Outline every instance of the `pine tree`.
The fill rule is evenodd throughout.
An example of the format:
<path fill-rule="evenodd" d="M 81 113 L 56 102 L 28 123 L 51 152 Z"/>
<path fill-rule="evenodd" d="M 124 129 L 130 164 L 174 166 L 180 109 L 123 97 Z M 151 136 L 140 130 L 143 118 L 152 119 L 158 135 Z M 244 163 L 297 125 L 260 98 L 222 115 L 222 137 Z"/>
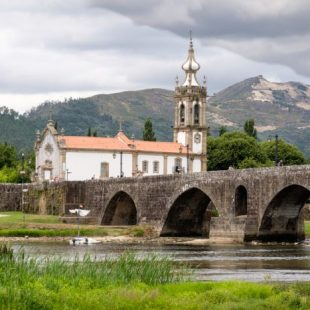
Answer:
<path fill-rule="evenodd" d="M 149 118 L 148 117 L 145 121 L 143 135 L 143 140 L 146 141 L 156 141 L 155 133 L 153 132 L 153 128 L 151 119 Z"/>
<path fill-rule="evenodd" d="M 57 131 L 58 127 L 58 122 L 56 121 L 54 125 L 54 127 Z"/>
<path fill-rule="evenodd" d="M 88 129 L 87 136 L 91 137 L 92 135 L 91 128 L 89 127 Z"/>
<path fill-rule="evenodd" d="M 221 136 L 225 133 L 229 131 L 227 129 L 225 126 L 221 126 L 219 130 L 219 136 Z"/>
<path fill-rule="evenodd" d="M 249 119 L 248 121 L 247 119 L 244 125 L 244 132 L 250 136 L 250 137 L 254 137 L 256 140 L 257 136 L 257 130 L 255 128 L 255 123 L 254 119 Z"/>
<path fill-rule="evenodd" d="M 94 131 L 92 135 L 94 136 L 92 137 L 97 137 L 97 131 Z"/>

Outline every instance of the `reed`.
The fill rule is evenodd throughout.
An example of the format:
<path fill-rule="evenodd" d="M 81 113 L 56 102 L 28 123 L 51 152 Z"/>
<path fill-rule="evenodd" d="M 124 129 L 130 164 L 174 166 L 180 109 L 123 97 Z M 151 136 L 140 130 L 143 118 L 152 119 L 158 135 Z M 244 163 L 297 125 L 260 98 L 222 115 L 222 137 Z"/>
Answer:
<path fill-rule="evenodd" d="M 139 258 L 131 253 L 125 253 L 118 258 L 109 257 L 102 261 L 85 256 L 81 261 L 76 258 L 72 261 L 66 261 L 61 258 L 48 258 L 32 259 L 25 256 L 23 252 L 13 253 L 9 245 L 0 245 L 0 309 L 128 309 L 269 309 L 310 309 L 310 283 L 303 283 L 284 285 L 265 283 L 260 284 L 232 281 L 218 283 L 214 282 L 198 283 L 185 281 L 188 275 L 186 268 L 176 266 L 171 259 L 163 258 L 153 255 L 143 258 Z"/>

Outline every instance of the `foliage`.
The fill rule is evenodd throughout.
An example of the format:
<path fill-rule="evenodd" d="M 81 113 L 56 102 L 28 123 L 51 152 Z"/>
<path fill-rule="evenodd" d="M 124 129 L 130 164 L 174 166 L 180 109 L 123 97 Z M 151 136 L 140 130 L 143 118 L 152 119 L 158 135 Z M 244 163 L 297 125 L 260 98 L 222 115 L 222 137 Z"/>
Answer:
<path fill-rule="evenodd" d="M 0 183 L 17 183 L 22 181 L 20 173 L 21 169 L 22 169 L 21 164 L 21 158 L 18 158 L 16 150 L 13 146 L 11 146 L 6 143 L 0 145 Z M 34 169 L 35 163 L 34 152 L 25 155 L 25 159 L 24 166 L 25 174 L 23 178 L 23 182 L 29 182 L 31 178 L 31 173 Z"/>
<path fill-rule="evenodd" d="M 8 248 L 2 255 L 0 251 L 0 309 L 128 309 L 270 309 L 310 309 L 310 283 L 302 283 L 282 285 L 278 284 L 254 283 L 233 281 L 227 282 L 184 282 L 189 272 L 183 267 L 178 267 L 170 259 L 157 257 L 153 255 L 139 259 L 130 253 L 126 253 L 115 259 L 107 258 L 102 261 L 92 260 L 86 255 L 82 261 L 75 259 L 71 263 L 60 258 L 52 259 L 47 258 L 37 259 L 29 259 L 21 252 L 12 256 Z"/>
<path fill-rule="evenodd" d="M 255 128 L 255 123 L 254 119 L 248 119 L 250 120 L 246 120 L 244 126 L 244 132 L 250 136 L 250 137 L 254 137 L 256 140 L 257 136 L 257 130 Z"/>
<path fill-rule="evenodd" d="M 144 125 L 143 138 L 144 141 L 156 141 L 155 132 L 154 134 L 152 122 L 150 118 L 147 118 L 145 121 Z"/>
<path fill-rule="evenodd" d="M 6 143 L 2 144 L 0 144 L 0 169 L 1 169 L 6 166 L 6 167 L 11 168 L 16 166 L 17 162 L 17 156 L 15 148 L 13 146 L 9 145 Z"/>
<path fill-rule="evenodd" d="M 208 138 L 208 170 L 224 170 L 230 167 L 241 169 L 248 168 L 270 167 L 274 166 L 275 154 L 275 141 L 271 141 L 257 142 L 256 139 L 244 133 L 235 131 L 226 133 L 216 138 L 212 137 Z M 278 161 L 282 160 L 283 165 L 297 165 L 306 163 L 304 155 L 294 146 L 287 143 L 280 139 L 278 142 Z"/>
<path fill-rule="evenodd" d="M 221 136 L 225 133 L 228 132 L 227 128 L 225 126 L 221 126 L 219 129 L 219 136 Z"/>
<path fill-rule="evenodd" d="M 283 165 L 294 165 L 305 164 L 306 162 L 305 158 L 302 152 L 298 150 L 298 148 L 285 142 L 281 139 L 279 139 L 277 149 L 278 147 L 278 160 L 283 162 Z M 275 154 L 276 142 L 275 140 L 271 141 L 265 141 L 261 143 L 261 146 L 263 151 L 267 156 L 270 160 L 274 162 L 275 158 Z"/>
<path fill-rule="evenodd" d="M 266 165 L 267 158 L 256 139 L 247 135 L 247 134 L 240 132 L 228 132 L 217 138 L 210 137 L 208 141 L 208 166 L 209 170 L 224 170 L 230 167 L 236 168 L 240 168 L 249 167 L 249 164 L 254 164 L 255 167 L 263 166 Z"/>
<path fill-rule="evenodd" d="M 308 237 L 310 237 L 310 221 L 305 221 L 305 235 Z"/>
<path fill-rule="evenodd" d="M 144 233 L 144 229 L 140 227 L 135 228 L 132 232 L 132 235 L 135 237 L 143 237 L 145 232 Z"/>

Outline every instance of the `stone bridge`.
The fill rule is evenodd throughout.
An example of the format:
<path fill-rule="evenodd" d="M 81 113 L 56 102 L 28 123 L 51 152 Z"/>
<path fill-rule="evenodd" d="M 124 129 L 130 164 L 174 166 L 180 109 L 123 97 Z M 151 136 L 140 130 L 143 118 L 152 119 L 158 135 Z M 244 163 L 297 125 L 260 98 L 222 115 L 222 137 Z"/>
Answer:
<path fill-rule="evenodd" d="M 29 204 L 37 212 L 43 208 L 43 212 L 65 212 L 68 208 L 81 203 L 87 208 L 91 209 L 91 215 L 97 224 L 108 225 L 123 225 L 146 224 L 154 226 L 161 236 L 182 236 L 227 237 L 247 241 L 253 240 L 272 241 L 296 241 L 304 239 L 303 207 L 310 198 L 310 165 L 269 168 L 218 171 L 193 174 L 111 179 L 100 181 L 68 182 L 46 185 L 38 196 L 38 185 L 28 185 L 29 189 L 27 193 Z"/>

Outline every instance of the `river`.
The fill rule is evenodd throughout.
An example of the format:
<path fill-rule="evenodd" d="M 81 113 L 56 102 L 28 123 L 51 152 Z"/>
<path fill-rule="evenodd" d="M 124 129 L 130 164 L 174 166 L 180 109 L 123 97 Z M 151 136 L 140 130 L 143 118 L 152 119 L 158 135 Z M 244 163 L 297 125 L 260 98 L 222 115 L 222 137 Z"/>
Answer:
<path fill-rule="evenodd" d="M 265 281 L 295 282 L 296 281 L 310 281 L 310 239 L 305 242 L 297 245 L 254 245 L 250 244 L 214 245 L 195 246 L 191 245 L 181 245 L 177 244 L 169 245 L 109 243 L 104 243 L 92 245 L 78 246 L 71 246 L 67 243 L 63 242 L 30 242 L 16 243 L 12 244 L 14 250 L 17 251 L 22 247 L 26 254 L 31 257 L 60 256 L 70 261 L 76 257 L 82 258 L 86 253 L 97 259 L 103 259 L 108 256 L 117 256 L 127 250 L 134 252 L 139 256 L 143 256 L 154 253 L 160 256 L 168 256 L 177 261 L 182 262 L 186 262 L 193 270 L 193 280 L 203 281 L 210 280 L 216 281 L 225 280 L 243 280 L 256 282 Z"/>

